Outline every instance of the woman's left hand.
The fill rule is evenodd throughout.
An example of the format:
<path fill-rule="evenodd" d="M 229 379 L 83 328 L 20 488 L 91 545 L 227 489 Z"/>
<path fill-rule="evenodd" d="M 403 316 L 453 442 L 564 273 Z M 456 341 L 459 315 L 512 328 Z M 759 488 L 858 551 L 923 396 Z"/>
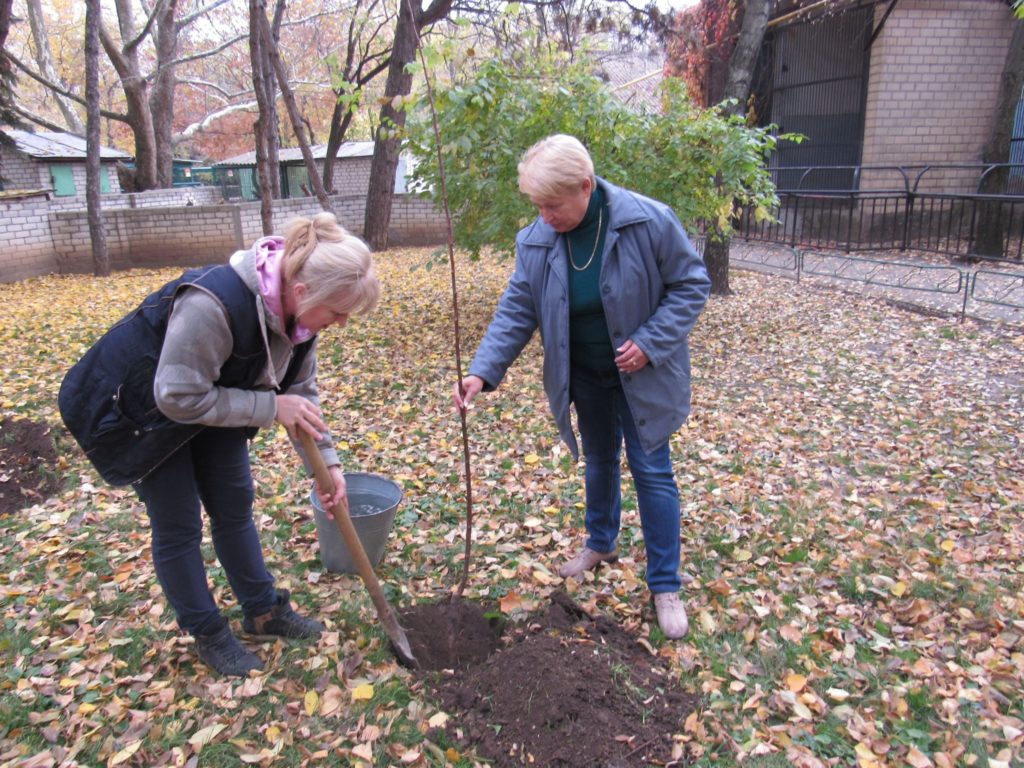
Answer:
<path fill-rule="evenodd" d="M 624 373 L 632 373 L 638 371 L 649 363 L 649 359 L 642 349 L 631 340 L 628 340 L 616 350 L 618 353 L 614 360 L 617 367 Z"/>
<path fill-rule="evenodd" d="M 323 509 L 328 518 L 334 519 L 331 511 L 338 504 L 347 499 L 347 488 L 343 470 L 339 465 L 335 465 L 328 468 L 330 474 L 334 484 L 334 492 L 333 496 L 328 495 L 323 488 L 317 485 L 317 492 Z"/>

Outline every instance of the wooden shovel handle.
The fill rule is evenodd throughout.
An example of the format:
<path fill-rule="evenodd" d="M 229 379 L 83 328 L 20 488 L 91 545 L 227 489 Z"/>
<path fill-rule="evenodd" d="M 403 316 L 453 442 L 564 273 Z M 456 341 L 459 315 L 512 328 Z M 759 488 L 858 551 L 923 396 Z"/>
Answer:
<path fill-rule="evenodd" d="M 408 665 L 414 667 L 418 665 L 412 653 L 408 640 L 391 606 L 386 598 L 351 519 L 347 497 L 339 503 L 335 504 L 331 510 L 333 517 L 353 559 L 359 574 L 373 602 L 383 626 L 401 659 Z M 298 429 L 299 437 L 308 462 L 312 467 L 319 487 L 333 496 L 335 490 L 335 484 L 312 436 L 304 430 Z"/>

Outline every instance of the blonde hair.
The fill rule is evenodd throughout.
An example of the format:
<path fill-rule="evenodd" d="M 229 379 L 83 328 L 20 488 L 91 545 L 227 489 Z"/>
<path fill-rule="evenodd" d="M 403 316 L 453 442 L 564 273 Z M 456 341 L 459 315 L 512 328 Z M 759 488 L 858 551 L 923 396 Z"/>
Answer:
<path fill-rule="evenodd" d="M 589 152 L 577 138 L 563 134 L 556 134 L 540 140 L 525 152 L 518 166 L 519 190 L 530 198 L 545 200 L 552 199 L 579 188 L 583 181 L 589 178 L 594 183 L 594 166 Z"/>
<path fill-rule="evenodd" d="M 285 224 L 285 249 L 282 266 L 282 275 L 285 285 L 300 281 L 308 288 L 297 309 L 301 313 L 316 305 L 330 303 L 337 311 L 354 315 L 370 313 L 379 302 L 380 288 L 370 249 L 361 239 L 345 230 L 331 213 L 321 212 L 310 218 L 296 217 Z"/>

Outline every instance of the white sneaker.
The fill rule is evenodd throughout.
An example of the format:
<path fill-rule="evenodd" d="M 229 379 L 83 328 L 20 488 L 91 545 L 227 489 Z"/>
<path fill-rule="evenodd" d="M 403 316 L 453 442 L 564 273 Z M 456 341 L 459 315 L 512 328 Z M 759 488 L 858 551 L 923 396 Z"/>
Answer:
<path fill-rule="evenodd" d="M 616 550 L 606 553 L 599 553 L 584 546 L 579 553 L 559 570 L 559 575 L 563 578 L 577 578 L 586 571 L 592 570 L 603 562 L 616 562 L 618 558 Z"/>
<path fill-rule="evenodd" d="M 680 639 L 686 636 L 688 632 L 688 620 L 685 607 L 676 592 L 654 594 L 654 600 L 659 626 L 668 639 Z"/>

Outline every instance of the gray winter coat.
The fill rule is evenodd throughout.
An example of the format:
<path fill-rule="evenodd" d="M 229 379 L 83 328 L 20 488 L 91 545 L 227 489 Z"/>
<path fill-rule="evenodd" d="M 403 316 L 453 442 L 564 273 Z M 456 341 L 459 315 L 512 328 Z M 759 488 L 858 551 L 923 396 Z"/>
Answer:
<path fill-rule="evenodd" d="M 670 207 L 597 178 L 608 205 L 609 221 L 600 279 L 603 306 L 611 342 L 617 348 L 630 338 L 647 356 L 651 363 L 635 373 L 620 373 L 623 389 L 644 448 L 648 452 L 664 444 L 687 418 L 690 406 L 690 365 L 687 338 L 708 298 L 711 284 L 704 265 Z M 538 327 L 541 332 L 544 351 L 543 381 L 548 401 L 563 440 L 578 459 L 579 451 L 570 418 L 569 296 L 566 239 L 538 218 L 517 234 L 515 270 L 468 372 L 485 380 L 485 391 L 495 389 Z"/>

